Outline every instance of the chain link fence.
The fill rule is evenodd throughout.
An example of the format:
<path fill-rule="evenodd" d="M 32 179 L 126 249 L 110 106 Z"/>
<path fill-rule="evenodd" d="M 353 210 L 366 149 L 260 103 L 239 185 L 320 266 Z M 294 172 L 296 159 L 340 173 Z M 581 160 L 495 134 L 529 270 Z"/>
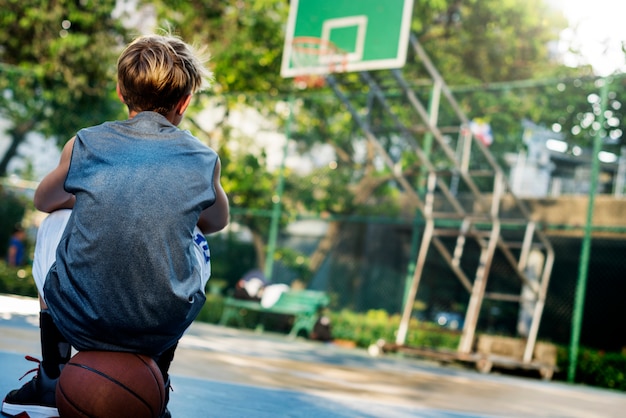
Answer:
<path fill-rule="evenodd" d="M 278 254 L 284 246 L 303 255 L 305 259 L 312 256 L 332 223 L 336 224 L 337 237 L 321 267 L 308 279 L 307 287 L 328 292 L 331 297 L 331 309 L 338 311 L 345 309 L 361 312 L 372 310 L 384 310 L 391 314 L 400 313 L 403 308 L 403 300 L 409 277 L 409 265 L 413 262 L 412 235 L 422 231 L 423 225 L 382 218 L 372 218 L 365 220 L 351 220 L 329 221 L 322 219 L 310 219 L 299 221 L 280 231 L 277 247 Z M 593 237 L 582 328 L 581 345 L 601 350 L 620 351 L 626 347 L 626 326 L 621 319 L 626 317 L 626 305 L 622 302 L 626 288 L 622 255 L 626 249 L 626 240 L 620 235 L 611 238 Z M 539 332 L 539 339 L 565 345 L 570 343 L 575 292 L 579 273 L 582 237 L 563 236 L 548 229 L 548 236 L 555 249 L 555 263 Z M 463 319 L 470 295 L 436 252 L 430 250 L 412 314 L 419 319 L 436 322 L 439 314 L 444 313 Z M 249 269 L 257 265 L 250 238 L 241 233 L 227 232 L 212 238 L 211 245 L 215 277 L 225 278 L 231 287 Z M 515 337 L 520 311 L 520 303 L 484 299 L 477 332 Z M 501 257 L 495 256 L 486 290 L 520 294 L 522 290 L 521 282 L 512 272 L 509 264 Z M 282 263 L 279 258 L 275 263 L 271 279 L 275 283 L 292 284 L 303 279 L 300 271 Z M 465 256 L 479 260 L 479 247 L 467 247 Z M 220 260 L 240 260 L 235 264 L 224 267 Z M 237 224 L 238 215 L 231 220 Z"/>
<path fill-rule="evenodd" d="M 417 208 L 399 191 L 401 187 L 364 139 L 363 133 L 330 92 L 303 93 L 295 99 L 291 114 L 284 194 L 272 198 L 283 205 L 260 208 L 233 207 L 232 223 L 237 227 L 212 239 L 215 277 L 223 278 L 231 287 L 247 270 L 264 264 L 266 254 L 259 250 L 257 241 L 270 242 L 273 209 L 279 211 L 280 226 L 275 247 L 269 245 L 272 282 L 291 284 L 298 281 L 313 289 L 327 291 L 331 296 L 333 310 L 349 309 L 359 312 L 381 309 L 394 314 L 402 311 L 424 223 Z M 558 200 L 565 196 L 576 196 L 582 203 L 571 209 L 578 217 L 555 221 L 548 216 L 538 224 L 554 246 L 555 260 L 538 338 L 563 345 L 570 343 L 576 288 L 582 273 L 588 275 L 581 338 L 582 346 L 603 350 L 620 351 L 626 348 L 626 327 L 620 319 L 626 317 L 626 305 L 621 302 L 626 289 L 621 258 L 626 230 L 620 219 L 620 208 L 593 228 L 589 270 L 580 272 L 586 199 L 590 189 L 591 144 L 596 136 L 604 134 L 598 190 L 622 208 L 626 162 L 621 147 L 624 77 L 608 80 L 588 78 L 512 83 L 455 90 L 460 106 L 473 118 L 487 117 L 494 140 L 491 149 L 507 174 L 515 192 L 527 200 Z M 470 295 L 436 251 L 430 250 L 413 307 L 414 317 L 436 322 L 442 312 L 455 319 L 454 326 L 460 329 Z M 401 167 L 417 190 L 424 184 L 423 169 L 400 138 L 394 123 L 365 91 L 349 90 L 394 163 Z M 520 302 L 484 299 L 476 331 L 507 336 L 517 336 L 520 316 Z M 496 254 L 488 277 L 487 291 L 519 295 L 524 289 L 504 256 Z M 453 146 L 457 140 L 452 126 L 460 126 L 449 108 L 441 107 L 438 121 Z M 543 126 L 541 111 L 561 108 L 564 115 L 550 126 Z M 471 268 L 478 265 L 480 247 L 468 242 L 464 255 Z M 381 84 L 390 101 L 398 97 L 397 108 L 406 108 L 406 101 L 383 80 Z M 427 139 L 428 131 L 418 120 L 411 131 L 421 145 Z M 425 104 L 430 101 L 428 88 L 415 84 L 416 93 Z M 610 83 L 606 102 L 601 102 L 599 90 L 603 82 Z M 523 234 L 522 226 L 503 232 L 512 236 Z M 430 151 L 435 166 L 442 151 L 434 148 Z M 453 238 L 443 238 L 444 245 L 454 247 Z M 512 119 L 519 121 L 518 130 L 510 130 Z M 253 231 L 245 229 L 253 219 Z M 351 75 L 346 82 L 358 84 Z M 222 258 L 231 264 L 221 264 Z"/>

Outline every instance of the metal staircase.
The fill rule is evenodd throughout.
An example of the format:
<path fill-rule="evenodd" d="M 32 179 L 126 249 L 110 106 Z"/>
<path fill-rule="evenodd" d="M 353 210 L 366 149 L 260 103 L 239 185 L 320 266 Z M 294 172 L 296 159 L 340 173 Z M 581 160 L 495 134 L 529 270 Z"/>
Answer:
<path fill-rule="evenodd" d="M 554 259 L 553 247 L 536 225 L 524 203 L 513 194 L 502 169 L 484 144 L 473 135 L 469 128 L 470 122 L 441 76 L 413 34 L 410 44 L 416 61 L 428 76 L 428 80 L 420 85 L 430 89 L 428 96 L 420 95 L 408 84 L 400 70 L 393 70 L 384 82 L 393 81 L 397 94 L 390 94 L 391 89 L 366 72 L 360 74 L 361 80 L 368 89 L 368 101 L 367 106 L 351 97 L 333 74 L 327 76 L 327 83 L 347 108 L 367 139 L 376 148 L 398 183 L 411 198 L 425 220 L 395 344 L 401 346 L 405 344 L 414 304 L 430 248 L 435 249 L 470 295 L 458 350 L 459 356 L 472 354 L 479 315 L 484 298 L 532 305 L 530 326 L 525 337 L 524 363 L 532 363 L 534 350 Z M 420 162 L 423 176 L 417 181 L 411 181 L 401 171 L 398 155 L 382 142 L 369 111 L 374 102 L 385 114 L 400 142 L 409 146 Z M 512 273 L 521 281 L 523 291 L 515 293 L 487 292 L 487 285 L 494 257 L 507 262 Z M 464 255 L 470 241 L 479 247 L 479 260 Z M 445 113 L 447 120 L 454 119 L 454 126 L 439 126 L 440 112 Z"/>

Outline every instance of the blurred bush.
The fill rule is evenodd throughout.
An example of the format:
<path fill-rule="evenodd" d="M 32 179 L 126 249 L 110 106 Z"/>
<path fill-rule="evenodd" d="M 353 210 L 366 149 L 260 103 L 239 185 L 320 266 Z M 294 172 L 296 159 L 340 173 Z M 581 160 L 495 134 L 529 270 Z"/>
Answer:
<path fill-rule="evenodd" d="M 37 297 L 38 293 L 32 274 L 32 268 L 30 265 L 19 267 L 11 267 L 7 265 L 5 261 L 0 261 L 0 293 L 11 294 L 25 296 Z"/>
<path fill-rule="evenodd" d="M 214 294 L 208 292 L 206 296 L 206 301 L 196 320 L 198 321 L 215 324 L 218 323 L 222 313 L 223 307 L 223 296 Z"/>
<path fill-rule="evenodd" d="M 328 314 L 331 320 L 333 338 L 337 339 L 354 341 L 358 347 L 367 347 L 381 339 L 390 342 L 396 341 L 396 333 L 400 323 L 400 315 L 390 315 L 384 310 L 370 310 L 364 313 L 357 313 L 346 310 L 338 312 L 332 312 Z M 446 330 L 430 322 L 419 321 L 413 317 L 410 322 L 406 342 L 406 346 L 413 346 L 435 348 L 456 349 L 459 342 L 460 334 Z"/>
<path fill-rule="evenodd" d="M 611 389 L 615 389 L 621 391 L 626 391 L 626 355 L 622 353 L 605 352 L 586 349 L 581 349 L 578 358 L 576 376 L 576 383 L 581 383 L 587 385 Z"/>
<path fill-rule="evenodd" d="M 26 198 L 17 195 L 8 191 L 4 187 L 0 186 L 0 255 L 2 260 L 5 260 L 5 256 L 7 252 L 10 237 L 16 224 L 21 223 L 26 212 L 27 202 Z"/>

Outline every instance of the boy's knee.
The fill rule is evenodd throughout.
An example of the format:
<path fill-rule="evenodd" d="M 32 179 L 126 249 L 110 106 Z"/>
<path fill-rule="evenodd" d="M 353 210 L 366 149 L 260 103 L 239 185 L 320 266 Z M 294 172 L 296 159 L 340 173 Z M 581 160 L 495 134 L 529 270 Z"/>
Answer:
<path fill-rule="evenodd" d="M 62 209 L 51 213 L 43 220 L 38 230 L 33 263 L 33 275 L 40 295 L 43 296 L 43 287 L 48 271 L 56 259 L 56 249 L 60 241 L 72 211 L 69 209 Z"/>

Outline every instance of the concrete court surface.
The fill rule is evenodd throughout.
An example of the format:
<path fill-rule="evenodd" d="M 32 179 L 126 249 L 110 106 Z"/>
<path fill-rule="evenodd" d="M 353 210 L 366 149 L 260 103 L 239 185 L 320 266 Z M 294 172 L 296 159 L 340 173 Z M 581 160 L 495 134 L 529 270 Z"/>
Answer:
<path fill-rule="evenodd" d="M 192 325 L 181 341 L 171 370 L 173 389 L 170 402 L 170 410 L 175 418 L 212 417 L 399 417 L 451 418 L 492 417 L 626 417 L 626 394 L 612 391 L 536 379 L 494 374 L 484 375 L 459 366 L 440 366 L 435 363 L 417 359 L 390 355 L 372 358 L 365 351 L 299 339 L 290 341 L 286 335 L 268 333 L 260 334 L 250 331 L 197 323 Z M 39 356 L 36 300 L 0 295 L 0 396 L 22 384 L 18 379 L 35 364 L 24 360 L 24 354 Z"/>

